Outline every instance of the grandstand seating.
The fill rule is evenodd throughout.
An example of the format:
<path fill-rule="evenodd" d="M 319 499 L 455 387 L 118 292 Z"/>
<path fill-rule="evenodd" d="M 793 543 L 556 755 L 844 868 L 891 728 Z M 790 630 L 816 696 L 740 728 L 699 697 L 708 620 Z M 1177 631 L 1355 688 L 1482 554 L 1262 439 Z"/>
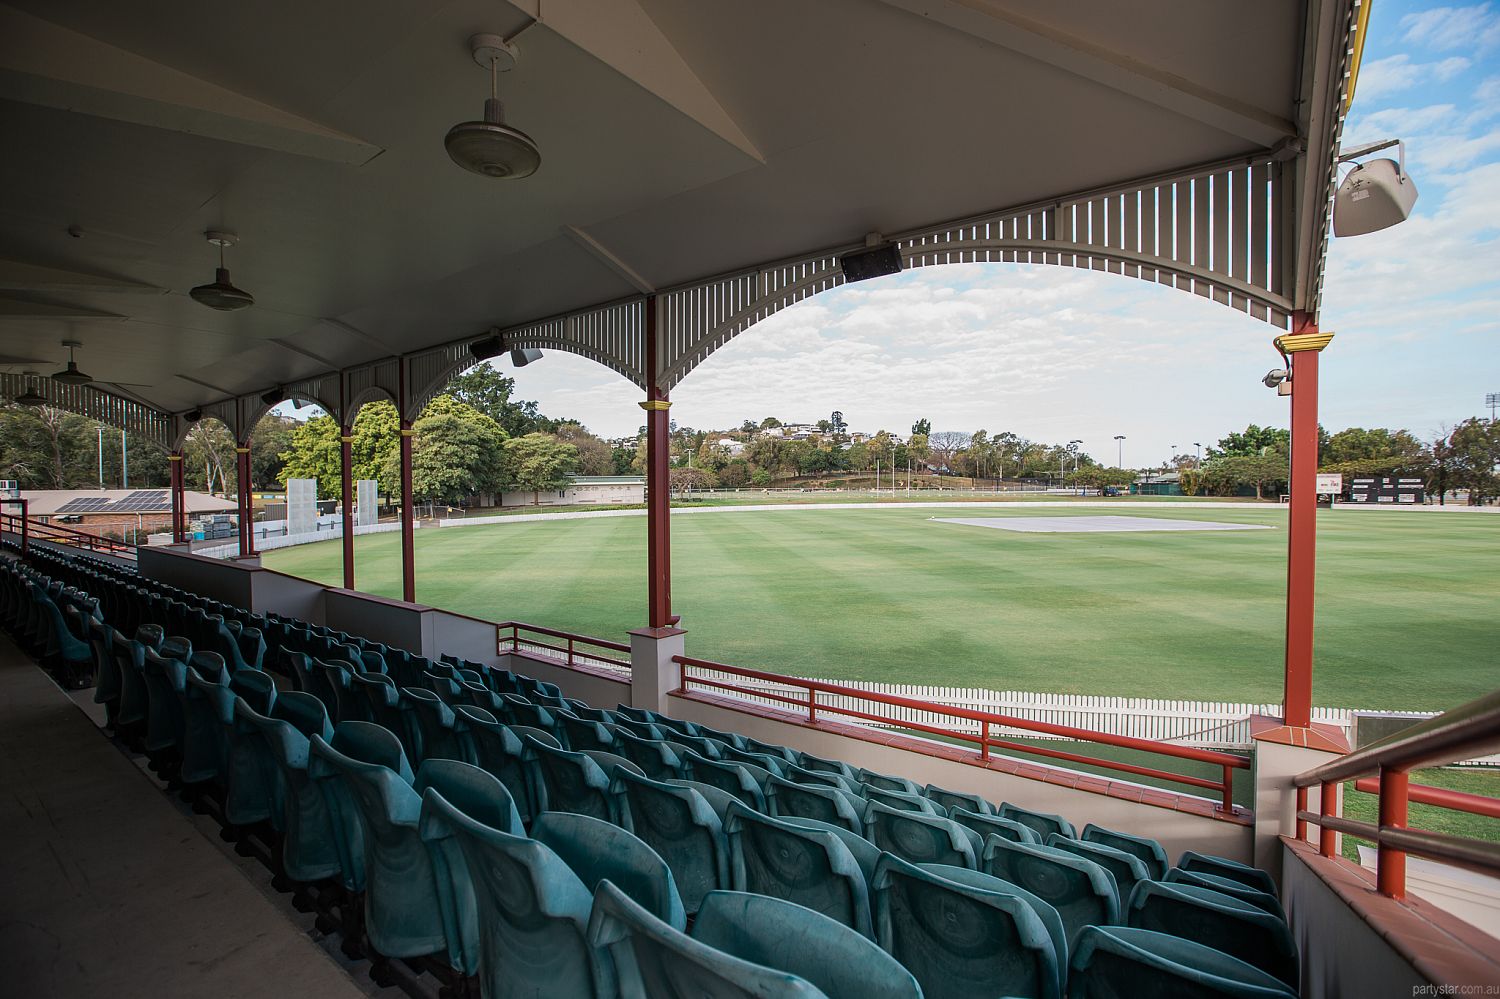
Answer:
<path fill-rule="evenodd" d="M 264 838 L 279 882 L 313 900 L 348 952 L 369 958 L 377 978 L 392 958 L 418 961 L 448 982 L 476 982 L 482 995 L 674 996 L 761 996 L 944 996 L 1160 994 L 1282 997 L 1293 993 L 1299 961 L 1273 884 L 1262 870 L 1190 852 L 1174 867 L 1154 840 L 1088 825 L 1079 836 L 1067 819 L 829 760 L 624 705 L 608 709 L 568 699 L 555 686 L 481 663 L 429 659 L 327 628 L 228 606 L 87 558 L 31 550 L 25 559 L 0 558 L 0 624 L 69 686 L 93 681 L 115 735 L 146 750 L 162 777 L 216 812 L 232 835 Z"/>

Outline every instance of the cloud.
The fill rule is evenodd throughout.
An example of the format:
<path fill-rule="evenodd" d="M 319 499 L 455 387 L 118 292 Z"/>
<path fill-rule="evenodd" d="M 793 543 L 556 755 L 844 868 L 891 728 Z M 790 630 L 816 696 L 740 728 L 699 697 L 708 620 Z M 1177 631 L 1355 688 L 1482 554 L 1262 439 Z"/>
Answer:
<path fill-rule="evenodd" d="M 1418 84 L 1435 80 L 1441 82 L 1449 81 L 1470 67 L 1471 63 L 1467 58 L 1455 56 L 1428 63 L 1414 63 L 1407 54 L 1402 53 L 1362 64 L 1356 87 L 1356 97 L 1362 100 L 1381 97 L 1407 90 Z"/>
<path fill-rule="evenodd" d="M 1406 41 L 1440 51 L 1460 49 L 1486 49 L 1500 43 L 1500 18 L 1492 11 L 1489 3 L 1458 7 L 1439 7 L 1402 16 L 1400 23 Z"/>

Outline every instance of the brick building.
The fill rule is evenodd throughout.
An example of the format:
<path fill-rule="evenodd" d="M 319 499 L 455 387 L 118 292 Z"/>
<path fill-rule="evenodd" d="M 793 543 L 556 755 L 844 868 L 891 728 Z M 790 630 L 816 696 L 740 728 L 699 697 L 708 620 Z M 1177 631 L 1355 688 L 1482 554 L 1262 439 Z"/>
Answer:
<path fill-rule="evenodd" d="M 28 502 L 28 515 L 47 523 L 58 524 L 100 536 L 122 538 L 170 530 L 171 498 L 169 489 L 22 490 L 18 496 Z M 187 490 L 184 497 L 189 521 L 211 514 L 234 514 L 236 507 L 235 500 Z"/>

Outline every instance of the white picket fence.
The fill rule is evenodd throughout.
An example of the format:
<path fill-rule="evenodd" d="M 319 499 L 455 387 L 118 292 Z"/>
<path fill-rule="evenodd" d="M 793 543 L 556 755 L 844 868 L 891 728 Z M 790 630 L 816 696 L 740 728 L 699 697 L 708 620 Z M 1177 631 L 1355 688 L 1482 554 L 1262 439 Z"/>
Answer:
<path fill-rule="evenodd" d="M 1105 733 L 1208 749 L 1243 750 L 1251 749 L 1250 715 L 1280 716 L 1281 705 L 1100 696 L 839 680 L 823 681 L 865 691 Z M 881 727 L 897 727 L 914 724 L 977 735 L 980 723 L 918 708 L 874 703 L 853 696 L 819 693 L 817 700 L 819 717 Z M 688 669 L 690 690 L 699 677 L 806 702 L 805 688 L 694 667 Z M 1313 709 L 1313 722 L 1339 727 L 1352 742 L 1354 714 L 1432 717 L 1435 712 L 1398 712 L 1322 707 Z M 800 713 L 805 709 L 772 698 L 702 686 L 703 690 Z M 1045 739 L 1065 738 L 1023 729 L 993 726 L 990 735 Z M 877 722 L 839 714 L 829 708 L 846 708 L 880 715 L 890 721 Z M 1500 757 L 1488 757 L 1469 762 L 1500 766 Z"/>

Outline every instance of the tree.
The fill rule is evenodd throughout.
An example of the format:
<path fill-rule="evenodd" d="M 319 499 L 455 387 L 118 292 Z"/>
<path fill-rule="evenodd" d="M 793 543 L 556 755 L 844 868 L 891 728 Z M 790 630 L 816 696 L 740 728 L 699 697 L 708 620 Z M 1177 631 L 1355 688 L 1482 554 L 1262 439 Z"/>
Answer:
<path fill-rule="evenodd" d="M 337 498 L 341 491 L 341 447 L 339 427 L 332 417 L 324 415 L 307 420 L 291 431 L 284 451 L 280 453 L 282 485 L 292 478 L 316 480 L 318 498 Z"/>
<path fill-rule="evenodd" d="M 513 379 L 500 373 L 491 363 L 483 362 L 454 377 L 445 387 L 443 393 L 491 418 L 511 437 L 520 436 L 537 430 L 550 431 L 556 429 L 556 422 L 540 415 L 536 401 L 517 401 L 512 399 L 515 384 Z"/>
<path fill-rule="evenodd" d="M 930 439 L 931 433 L 931 421 L 926 418 L 920 418 L 912 426 L 911 431 L 912 435 L 927 435 Z"/>
<path fill-rule="evenodd" d="M 251 482 L 253 488 L 275 488 L 285 481 L 282 453 L 288 450 L 293 436 L 298 425 L 296 421 L 267 412 L 257 423 L 252 433 L 250 444 Z"/>
<path fill-rule="evenodd" d="M 1266 455 L 1252 454 L 1220 455 L 1205 463 L 1201 472 L 1202 482 L 1209 490 L 1218 495 L 1232 495 L 1241 486 L 1253 486 L 1258 499 L 1263 497 L 1264 488 L 1269 485 L 1286 482 L 1288 477 L 1287 455 L 1274 451 Z"/>
<path fill-rule="evenodd" d="M 1398 430 L 1393 432 L 1383 428 L 1349 428 L 1331 436 L 1321 450 L 1320 470 L 1355 475 L 1425 475 L 1433 459 L 1432 451 L 1408 431 Z"/>
<path fill-rule="evenodd" d="M 73 488 L 95 484 L 98 480 L 98 424 L 92 420 L 52 406 L 28 407 L 9 405 L 0 410 L 0 465 L 4 466 L 6 478 L 14 478 L 25 488 Z M 118 437 L 118 431 L 108 427 L 105 438 Z M 117 446 L 113 466 L 118 469 Z"/>
<path fill-rule="evenodd" d="M 970 445 L 971 435 L 965 432 L 953 431 L 940 431 L 926 436 L 925 440 L 932 455 L 945 470 L 953 471 L 957 463 L 957 455 Z"/>
<path fill-rule="evenodd" d="M 681 493 L 690 494 L 694 489 L 703 490 L 712 488 L 715 483 L 714 477 L 706 471 L 700 468 L 676 467 L 670 470 L 669 477 L 670 491 L 675 494 Z"/>
<path fill-rule="evenodd" d="M 575 420 L 559 421 L 554 434 L 559 440 L 573 445 L 578 451 L 578 475 L 605 476 L 616 474 L 614 456 L 610 446 Z"/>
<path fill-rule="evenodd" d="M 1232 432 L 1219 440 L 1217 448 L 1210 448 L 1208 452 L 1210 457 L 1248 455 L 1258 455 L 1270 450 L 1290 452 L 1290 432 L 1285 429 L 1259 426 L 1251 423 L 1244 432 Z"/>
<path fill-rule="evenodd" d="M 216 419 L 204 419 L 194 424 L 183 441 L 184 482 L 187 487 L 227 496 L 237 490 L 236 440 L 228 427 Z"/>
<path fill-rule="evenodd" d="M 1447 457 L 1448 475 L 1452 485 L 1469 489 L 1469 505 L 1480 505 L 1485 498 L 1500 495 L 1500 475 L 1495 471 L 1500 464 L 1500 420 L 1469 418 L 1458 425 L 1449 436 L 1447 443 Z"/>
<path fill-rule="evenodd" d="M 748 484 L 751 480 L 752 469 L 749 463 L 742 458 L 734 458 L 729 461 L 719 473 L 719 480 L 722 485 L 728 488 L 741 488 Z"/>
<path fill-rule="evenodd" d="M 507 457 L 511 490 L 539 492 L 564 489 L 569 483 L 569 476 L 576 467 L 578 453 L 575 447 L 545 433 L 531 433 L 505 441 L 503 446 Z M 539 495 L 533 501 L 539 505 Z"/>
<path fill-rule="evenodd" d="M 413 442 L 412 469 L 413 498 L 458 503 L 477 493 L 498 492 L 505 484 L 505 433 L 494 420 L 470 406 L 445 394 L 433 398 L 412 428 L 417 433 Z M 399 474 L 399 453 L 388 460 L 383 479 L 393 485 Z M 388 489 L 388 494 L 393 495 L 399 490 Z"/>
<path fill-rule="evenodd" d="M 783 427 L 783 422 L 776 418 L 767 416 L 760 424 L 758 429 L 769 429 Z"/>

